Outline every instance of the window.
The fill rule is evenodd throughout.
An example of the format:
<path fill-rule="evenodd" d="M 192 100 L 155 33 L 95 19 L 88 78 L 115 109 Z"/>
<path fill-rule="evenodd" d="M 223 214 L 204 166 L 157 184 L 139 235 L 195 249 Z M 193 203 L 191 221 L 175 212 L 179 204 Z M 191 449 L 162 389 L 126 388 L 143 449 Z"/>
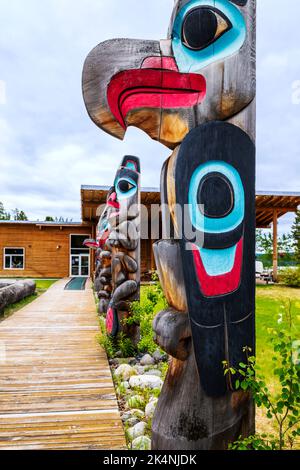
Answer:
<path fill-rule="evenodd" d="M 4 269 L 19 270 L 25 269 L 24 268 L 25 251 L 24 248 L 4 248 Z"/>

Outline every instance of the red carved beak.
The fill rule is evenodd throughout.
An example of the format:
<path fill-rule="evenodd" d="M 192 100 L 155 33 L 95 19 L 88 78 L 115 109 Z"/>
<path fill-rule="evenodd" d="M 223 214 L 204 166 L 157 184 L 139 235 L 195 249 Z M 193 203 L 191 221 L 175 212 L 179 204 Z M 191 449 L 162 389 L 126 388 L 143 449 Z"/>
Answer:
<path fill-rule="evenodd" d="M 134 69 L 118 73 L 112 78 L 108 88 L 107 96 L 109 105 L 112 113 L 124 129 L 126 129 L 126 117 L 129 112 L 136 109 L 149 108 L 170 109 L 191 108 L 197 105 L 203 101 L 206 95 L 206 80 L 201 74 L 180 74 L 174 57 L 157 57 L 149 57 L 145 59 L 140 69 Z"/>
<path fill-rule="evenodd" d="M 114 208 L 115 209 L 120 209 L 120 205 L 118 201 L 117 200 L 117 196 L 116 192 L 112 192 L 107 201 L 107 205 Z"/>

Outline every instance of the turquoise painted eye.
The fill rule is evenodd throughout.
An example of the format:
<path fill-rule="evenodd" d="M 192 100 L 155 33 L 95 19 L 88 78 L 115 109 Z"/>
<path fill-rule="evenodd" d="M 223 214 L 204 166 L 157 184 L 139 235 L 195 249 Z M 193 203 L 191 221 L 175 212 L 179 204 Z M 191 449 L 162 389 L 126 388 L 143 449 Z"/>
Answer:
<path fill-rule="evenodd" d="M 245 197 L 243 185 L 240 177 L 236 169 L 225 162 L 219 161 L 212 161 L 199 166 L 193 173 L 190 183 L 189 192 L 189 206 L 190 218 L 194 227 L 201 232 L 214 234 L 230 232 L 238 227 L 244 219 L 245 211 Z"/>
<path fill-rule="evenodd" d="M 194 50 L 202 50 L 217 40 L 232 27 L 230 20 L 220 12 L 211 8 L 205 7 L 199 7 L 192 10 L 185 16 L 182 27 L 182 43 L 188 48 Z"/>
<path fill-rule="evenodd" d="M 137 190 L 137 186 L 135 182 L 132 179 L 128 178 L 120 178 L 116 183 L 116 189 L 118 200 L 126 198 L 131 197 L 135 194 Z"/>
<path fill-rule="evenodd" d="M 246 38 L 246 24 L 243 16 L 239 9 L 228 0 L 191 0 L 179 11 L 175 20 L 172 33 L 172 42 L 173 50 L 179 70 L 183 73 L 189 73 L 198 72 L 203 68 L 212 63 L 225 58 L 238 52 L 244 43 Z"/>

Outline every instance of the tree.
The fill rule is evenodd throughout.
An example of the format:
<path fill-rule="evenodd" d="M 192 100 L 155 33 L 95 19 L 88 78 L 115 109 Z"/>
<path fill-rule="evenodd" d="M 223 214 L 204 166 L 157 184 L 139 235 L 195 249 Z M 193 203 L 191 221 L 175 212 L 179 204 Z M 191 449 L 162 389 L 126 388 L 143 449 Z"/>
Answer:
<path fill-rule="evenodd" d="M 54 222 L 55 221 L 53 217 L 51 216 L 46 216 L 45 221 L 46 222 Z"/>
<path fill-rule="evenodd" d="M 294 223 L 292 227 L 292 241 L 293 247 L 295 251 L 295 255 L 297 263 L 300 264 L 300 210 L 297 210 Z"/>
<path fill-rule="evenodd" d="M 266 233 L 262 230 L 257 230 L 256 235 L 256 239 L 257 249 L 261 252 L 270 255 L 273 253 L 273 234 L 270 232 Z M 292 234 L 284 234 L 278 238 L 278 249 L 279 253 L 284 254 L 291 253 L 293 250 L 293 239 Z M 300 224 L 298 229 L 300 232 Z M 299 217 L 299 223 L 300 221 L 300 215 Z M 300 239 L 299 242 L 300 245 Z"/>
<path fill-rule="evenodd" d="M 6 211 L 2 202 L 0 202 L 0 220 L 10 220 L 11 218 L 11 217 L 10 213 Z"/>
<path fill-rule="evenodd" d="M 24 211 L 20 210 L 17 207 L 13 212 L 14 220 L 17 221 L 27 221 L 28 219 Z"/>

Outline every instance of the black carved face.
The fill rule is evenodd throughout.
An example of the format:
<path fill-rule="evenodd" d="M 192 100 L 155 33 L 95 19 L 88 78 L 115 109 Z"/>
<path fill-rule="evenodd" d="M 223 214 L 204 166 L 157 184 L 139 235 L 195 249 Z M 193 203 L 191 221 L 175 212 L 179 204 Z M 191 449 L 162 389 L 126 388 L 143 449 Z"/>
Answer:
<path fill-rule="evenodd" d="M 174 175 L 166 180 L 175 186 L 167 194 L 176 194 L 176 203 L 182 210 L 186 209 L 182 225 L 183 237 L 180 241 L 187 299 L 197 363 L 203 387 L 209 395 L 220 395 L 226 390 L 221 361 L 227 360 L 231 363 L 237 364 L 243 360 L 243 347 L 253 345 L 254 295 L 248 294 L 254 284 L 254 255 L 255 197 L 254 193 L 255 179 L 255 150 L 253 142 L 242 130 L 228 123 L 212 122 L 195 129 L 185 138 L 178 151 L 174 153 L 168 166 Z M 174 216 L 175 227 L 179 227 L 180 222 L 177 210 Z"/>
<path fill-rule="evenodd" d="M 129 156 L 125 156 L 122 161 L 119 169 L 116 175 L 113 188 L 108 202 L 115 210 L 110 213 L 109 222 L 113 225 L 122 221 L 134 219 L 138 216 L 139 210 L 138 206 L 139 202 L 140 167 L 140 163 L 138 157 Z"/>

